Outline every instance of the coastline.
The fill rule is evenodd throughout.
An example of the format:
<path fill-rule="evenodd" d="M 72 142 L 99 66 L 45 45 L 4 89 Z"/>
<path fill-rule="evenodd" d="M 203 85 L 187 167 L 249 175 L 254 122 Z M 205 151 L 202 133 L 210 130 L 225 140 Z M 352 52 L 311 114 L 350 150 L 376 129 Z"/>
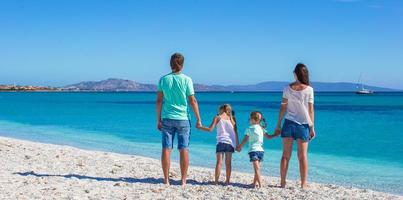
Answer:
<path fill-rule="evenodd" d="M 34 92 L 43 93 L 50 92 L 57 93 L 155 93 L 158 91 L 154 90 L 150 91 L 151 90 L 76 90 L 78 91 L 70 90 L 0 90 L 0 93 L 36 93 Z M 280 90 L 256 90 L 242 91 L 244 90 L 235 91 L 225 90 L 227 91 L 213 90 L 208 90 L 210 91 L 202 90 L 195 90 L 196 93 L 282 93 L 282 91 Z M 350 93 L 355 94 L 356 91 L 348 90 L 317 90 L 319 91 L 315 91 L 315 93 Z M 375 90 L 374 92 L 382 94 L 399 93 L 397 94 L 403 93 L 403 90 L 386 91 L 382 90 Z"/>
<path fill-rule="evenodd" d="M 216 186 L 211 183 L 214 173 L 213 169 L 190 166 L 187 187 L 183 190 L 179 184 L 180 176 L 178 163 L 171 163 L 171 180 L 172 186 L 167 187 L 162 184 L 162 176 L 159 160 L 135 155 L 126 155 L 106 152 L 82 150 L 73 147 L 33 142 L 4 137 L 0 137 L 0 159 L 3 163 L 0 167 L 0 176 L 2 184 L 0 184 L 0 199 L 28 199 L 32 198 L 79 199 L 145 199 L 155 198 L 180 199 L 201 199 L 212 198 L 221 199 L 225 198 L 236 199 L 324 199 L 403 199 L 403 196 L 379 192 L 366 189 L 360 189 L 329 184 L 310 183 L 310 189 L 305 191 L 300 189 L 297 181 L 289 181 L 286 189 L 278 188 L 278 178 L 263 176 L 264 188 L 254 189 L 249 187 L 253 174 L 233 172 L 232 180 L 233 184 L 228 186 Z"/>

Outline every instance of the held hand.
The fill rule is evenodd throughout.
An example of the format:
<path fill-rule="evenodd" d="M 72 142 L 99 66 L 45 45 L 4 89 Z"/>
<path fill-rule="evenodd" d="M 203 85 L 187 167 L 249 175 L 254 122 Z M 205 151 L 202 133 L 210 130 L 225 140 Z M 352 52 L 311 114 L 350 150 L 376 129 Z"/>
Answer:
<path fill-rule="evenodd" d="M 202 127 L 202 124 L 200 120 L 197 120 L 196 124 L 196 128 L 198 128 L 198 129 Z"/>
<path fill-rule="evenodd" d="M 159 120 L 157 123 L 157 129 L 161 131 L 162 129 L 162 122 Z"/>
<path fill-rule="evenodd" d="M 314 128 L 310 128 L 310 140 L 313 140 L 315 138 L 316 134 Z"/>
<path fill-rule="evenodd" d="M 282 128 L 278 127 L 275 129 L 274 136 L 279 136 L 281 133 L 281 129 Z"/>
<path fill-rule="evenodd" d="M 237 152 L 240 152 L 241 151 L 241 147 L 239 146 L 237 146 L 236 149 Z"/>

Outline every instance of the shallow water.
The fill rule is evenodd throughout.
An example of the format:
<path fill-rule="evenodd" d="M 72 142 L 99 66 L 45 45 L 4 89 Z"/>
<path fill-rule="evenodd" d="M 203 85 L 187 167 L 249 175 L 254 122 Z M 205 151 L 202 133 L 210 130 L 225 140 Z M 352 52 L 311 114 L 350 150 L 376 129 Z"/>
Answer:
<path fill-rule="evenodd" d="M 19 93 L 11 92 L 9 93 L 0 93 L 0 135 L 5 136 L 36 141 L 69 145 L 87 149 L 101 150 L 159 158 L 161 149 L 159 132 L 155 128 L 155 93 Z M 341 184 L 347 186 L 353 186 L 400 194 L 403 194 L 403 137 L 400 136 L 403 128 L 403 93 L 379 93 L 369 96 L 359 96 L 352 93 L 315 93 L 315 100 L 317 137 L 309 146 L 309 179 L 316 182 Z M 208 125 L 216 114 L 218 106 L 223 103 L 230 103 L 236 112 L 240 135 L 242 139 L 243 131 L 247 126 L 249 111 L 258 110 L 263 112 L 269 124 L 269 131 L 274 129 L 282 93 L 197 93 L 204 125 Z M 193 128 L 190 149 L 192 165 L 214 167 L 215 159 L 215 133 L 202 132 Z M 278 176 L 279 172 L 278 168 L 281 155 L 281 139 L 277 138 L 273 140 L 265 140 L 265 156 L 263 171 L 265 175 Z M 252 172 L 245 147 L 243 152 L 234 154 L 233 166 L 235 170 Z M 298 163 L 294 152 L 289 174 L 290 179 L 299 179 Z M 172 156 L 177 160 L 177 152 Z"/>

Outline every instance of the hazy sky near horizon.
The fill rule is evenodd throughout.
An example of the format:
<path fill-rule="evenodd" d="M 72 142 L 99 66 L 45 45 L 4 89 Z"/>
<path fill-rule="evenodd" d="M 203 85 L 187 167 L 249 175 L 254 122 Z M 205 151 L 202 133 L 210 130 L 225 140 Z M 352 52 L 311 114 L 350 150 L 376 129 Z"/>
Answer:
<path fill-rule="evenodd" d="M 191 76 L 195 82 L 209 84 L 248 84 L 266 81 L 291 81 L 293 68 L 297 62 L 305 62 L 310 69 L 312 81 L 340 82 L 338 81 L 356 82 L 362 72 L 365 84 L 403 89 L 403 0 L 312 0 L 308 1 L 286 0 L 220 0 L 216 1 L 202 0 L 159 1 L 151 0 L 107 0 L 16 0 L 0 2 L 0 83 L 8 83 L 61 86 L 85 80 L 99 80 L 111 77 L 129 79 L 145 83 L 156 83 L 161 76 L 169 72 L 169 58 L 172 53 L 181 51 L 185 56 L 185 73 Z"/>

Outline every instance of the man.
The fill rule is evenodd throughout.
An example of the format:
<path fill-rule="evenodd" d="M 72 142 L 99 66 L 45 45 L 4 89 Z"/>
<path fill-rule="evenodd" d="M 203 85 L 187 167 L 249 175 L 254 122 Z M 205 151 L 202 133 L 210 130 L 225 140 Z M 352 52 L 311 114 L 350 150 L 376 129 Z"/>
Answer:
<path fill-rule="evenodd" d="M 183 187 L 186 186 L 186 180 L 189 161 L 188 149 L 191 129 L 190 124 L 190 117 L 188 111 L 188 101 L 194 112 L 196 119 L 196 127 L 202 126 L 197 101 L 194 95 L 193 83 L 190 77 L 187 76 L 182 73 L 184 61 L 183 55 L 176 53 L 171 56 L 170 64 L 172 72 L 162 77 L 159 82 L 157 92 L 156 111 L 157 109 L 157 128 L 162 132 L 162 148 L 161 161 L 164 177 L 164 184 L 169 185 L 170 154 L 173 147 L 173 141 L 176 133 L 178 142 L 178 147 L 180 153 L 181 183 Z"/>

